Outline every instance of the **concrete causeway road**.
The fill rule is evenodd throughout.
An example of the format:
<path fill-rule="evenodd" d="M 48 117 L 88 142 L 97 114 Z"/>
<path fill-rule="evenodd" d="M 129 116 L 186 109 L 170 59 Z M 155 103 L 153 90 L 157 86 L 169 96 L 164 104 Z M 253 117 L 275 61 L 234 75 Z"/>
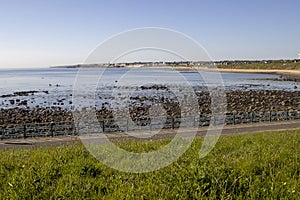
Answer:
<path fill-rule="evenodd" d="M 58 136 L 56 137 L 38 137 L 22 139 L 5 139 L 0 141 L 0 151 L 8 150 L 13 149 L 33 149 L 41 147 L 55 147 L 63 145 L 73 145 L 82 142 L 78 136 Z M 249 124 L 228 125 L 223 127 L 222 134 L 240 134 L 254 132 L 268 131 L 287 130 L 300 129 L 300 120 L 291 120 L 289 121 L 265 122 L 256 123 L 252 124 L 248 123 Z M 121 132 L 115 133 L 107 133 L 108 138 L 114 140 L 131 140 L 164 139 L 173 138 L 176 133 L 176 129 L 163 129 L 158 134 L 154 134 L 158 131 L 147 131 L 147 130 L 131 132 L 127 134 Z M 104 134 L 99 134 L 88 137 L 86 141 L 90 140 L 93 141 L 97 140 L 100 141 L 104 141 Z M 199 127 L 197 132 L 197 136 L 202 136 L 206 135 L 208 127 Z M 192 136 L 194 129 L 190 128 L 184 128 L 183 130 L 187 137 Z"/>

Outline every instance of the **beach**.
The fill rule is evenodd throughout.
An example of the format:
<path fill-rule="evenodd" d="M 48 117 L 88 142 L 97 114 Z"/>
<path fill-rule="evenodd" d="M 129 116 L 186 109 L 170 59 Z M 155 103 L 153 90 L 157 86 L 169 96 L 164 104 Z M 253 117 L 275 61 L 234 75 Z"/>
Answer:
<path fill-rule="evenodd" d="M 168 69 L 172 69 L 186 71 L 207 71 L 214 72 L 235 73 L 246 73 L 267 74 L 276 74 L 282 76 L 287 80 L 298 81 L 300 80 L 300 70 L 296 69 L 293 70 L 291 69 L 245 69 L 237 67 L 238 68 L 224 68 L 216 66 L 212 64 L 213 65 L 205 66 L 194 66 L 192 65 L 188 66 L 180 65 L 170 66 L 166 65 L 162 66 L 154 66 L 134 65 L 127 65 L 123 68 L 129 68 L 129 69 L 133 68 L 137 68 Z"/>

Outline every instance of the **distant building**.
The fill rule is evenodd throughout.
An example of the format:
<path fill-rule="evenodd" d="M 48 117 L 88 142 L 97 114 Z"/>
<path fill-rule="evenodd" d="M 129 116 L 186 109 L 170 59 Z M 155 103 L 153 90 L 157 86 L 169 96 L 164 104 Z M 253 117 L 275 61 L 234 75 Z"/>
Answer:
<path fill-rule="evenodd" d="M 300 54 L 298 54 L 298 59 L 300 59 Z"/>
<path fill-rule="evenodd" d="M 269 64 L 273 62 L 270 60 L 266 60 L 262 62 L 266 63 L 264 64 Z"/>

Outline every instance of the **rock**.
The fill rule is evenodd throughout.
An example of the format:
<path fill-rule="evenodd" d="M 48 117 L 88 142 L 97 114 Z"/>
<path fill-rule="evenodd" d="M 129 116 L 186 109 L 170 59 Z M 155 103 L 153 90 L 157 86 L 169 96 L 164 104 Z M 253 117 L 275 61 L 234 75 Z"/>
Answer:
<path fill-rule="evenodd" d="M 27 100 L 24 100 L 22 101 L 17 105 L 22 106 L 27 106 Z"/>

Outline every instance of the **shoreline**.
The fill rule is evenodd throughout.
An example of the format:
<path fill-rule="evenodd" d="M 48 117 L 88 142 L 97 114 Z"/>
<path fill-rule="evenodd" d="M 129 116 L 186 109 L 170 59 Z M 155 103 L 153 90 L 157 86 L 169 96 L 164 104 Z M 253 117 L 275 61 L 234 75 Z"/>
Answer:
<path fill-rule="evenodd" d="M 289 75 L 291 74 L 296 75 L 300 75 L 300 70 L 282 70 L 264 69 L 231 69 L 221 68 L 217 68 L 217 70 L 210 70 L 212 71 L 216 71 L 232 73 L 253 73 L 272 74 L 285 75 Z M 210 71 L 209 68 L 208 70 Z"/>
<path fill-rule="evenodd" d="M 227 73 L 253 73 L 268 74 L 287 75 L 293 75 L 298 77 L 298 75 L 300 80 L 300 70 L 277 69 L 234 69 L 222 68 L 218 68 L 216 65 L 215 68 L 204 67 L 190 66 L 179 66 L 181 65 L 175 66 L 153 66 L 129 65 L 122 68 L 131 68 L 160 69 L 174 69 L 190 71 L 198 71 L 196 70 L 205 71 L 209 71 L 213 72 L 215 71 Z"/>
<path fill-rule="evenodd" d="M 173 66 L 169 65 L 161 65 L 149 66 L 145 66 L 141 64 L 139 65 L 135 64 L 137 65 L 131 64 L 133 65 L 129 65 L 118 67 L 106 67 L 95 65 L 97 66 L 91 65 L 93 66 L 82 66 L 78 65 L 72 66 L 63 66 L 49 67 L 52 68 L 73 68 L 77 69 L 82 68 L 122 68 L 135 69 L 139 68 L 150 69 L 171 69 L 187 71 L 198 71 L 196 70 L 205 71 L 209 71 L 213 72 L 215 71 L 227 73 L 254 73 L 267 74 L 288 75 L 298 76 L 300 81 L 300 70 L 282 69 L 253 69 L 229 68 L 224 68 L 216 66 L 214 66 L 214 68 L 199 66 L 195 66 L 177 65 Z"/>
<path fill-rule="evenodd" d="M 218 68 L 217 71 L 225 73 L 251 73 L 268 74 L 272 74 L 279 75 L 283 80 L 287 81 L 300 82 L 300 70 L 275 70 L 269 69 L 265 70 L 261 69 L 262 70 L 254 69 L 232 69 Z"/>
<path fill-rule="evenodd" d="M 123 67 L 126 68 L 134 68 L 163 69 L 172 69 L 186 71 L 191 71 L 189 72 L 195 71 L 195 72 L 199 70 L 200 71 L 214 72 L 233 73 L 244 73 L 265 74 L 273 74 L 283 76 L 284 80 L 299 82 L 300 80 L 300 70 L 288 70 L 284 69 L 280 70 L 276 69 L 238 69 L 218 68 L 219 67 L 211 68 L 205 67 L 185 66 L 150 66 L 152 67 L 146 66 L 140 66 L 130 65 L 128 66 Z"/>

